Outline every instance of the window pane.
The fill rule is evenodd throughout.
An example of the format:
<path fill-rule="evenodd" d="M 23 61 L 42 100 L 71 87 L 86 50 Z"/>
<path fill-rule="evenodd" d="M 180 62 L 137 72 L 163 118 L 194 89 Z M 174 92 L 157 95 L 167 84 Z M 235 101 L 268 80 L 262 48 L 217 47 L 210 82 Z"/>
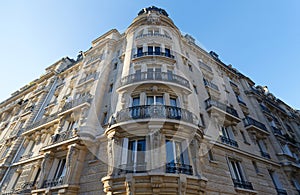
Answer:
<path fill-rule="evenodd" d="M 176 107 L 177 107 L 177 103 L 176 98 L 170 98 L 170 105 Z"/>
<path fill-rule="evenodd" d="M 135 162 L 139 165 L 144 164 L 145 160 L 145 156 L 146 144 L 145 140 L 139 140 L 137 144 L 137 149 L 138 153 L 137 158 L 137 162 Z"/>
<path fill-rule="evenodd" d="M 147 96 L 147 105 L 153 105 L 154 103 L 154 96 Z"/>
<path fill-rule="evenodd" d="M 174 163 L 174 155 L 173 146 L 173 142 L 169 140 L 166 140 L 166 157 L 167 163 Z"/>
<path fill-rule="evenodd" d="M 134 97 L 133 99 L 132 106 L 139 106 L 140 102 L 140 98 L 138 97 Z"/>
<path fill-rule="evenodd" d="M 163 96 L 156 96 L 156 105 L 163 105 L 164 103 Z"/>

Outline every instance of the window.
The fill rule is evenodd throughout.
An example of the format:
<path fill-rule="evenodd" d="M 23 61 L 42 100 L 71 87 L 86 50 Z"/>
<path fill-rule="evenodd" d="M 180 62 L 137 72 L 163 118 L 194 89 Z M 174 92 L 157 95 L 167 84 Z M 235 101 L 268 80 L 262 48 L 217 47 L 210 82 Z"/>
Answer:
<path fill-rule="evenodd" d="M 108 116 L 107 112 L 105 112 L 103 113 L 103 117 L 102 124 L 104 125 L 108 123 Z"/>
<path fill-rule="evenodd" d="M 161 53 L 161 48 L 158 46 L 148 46 L 148 55 L 155 55 L 153 54 L 157 55 L 160 55 Z"/>
<path fill-rule="evenodd" d="M 231 159 L 229 159 L 228 164 L 229 164 L 229 168 L 233 182 L 235 187 L 243 188 L 253 190 L 252 184 L 251 183 L 247 181 L 245 174 L 240 161 L 235 160 Z"/>
<path fill-rule="evenodd" d="M 146 142 L 145 138 L 135 139 L 129 140 L 128 138 L 124 138 L 123 141 L 122 161 L 121 169 L 125 170 L 127 172 L 145 172 L 146 170 L 146 161 L 145 163 L 146 157 Z"/>
<path fill-rule="evenodd" d="M 269 170 L 269 174 L 277 191 L 279 195 L 280 194 L 287 194 L 285 190 L 284 190 L 277 174 L 275 171 Z"/>
<path fill-rule="evenodd" d="M 153 29 L 148 29 L 148 34 L 153 35 L 159 34 L 159 29 L 157 28 Z"/>
<path fill-rule="evenodd" d="M 171 96 L 170 101 L 170 106 L 177 107 L 177 99 L 176 98 L 172 98 Z"/>
<path fill-rule="evenodd" d="M 212 149 L 211 149 L 209 150 L 208 151 L 208 157 L 209 161 L 215 161 L 212 151 Z"/>
<path fill-rule="evenodd" d="M 193 72 L 193 70 L 192 65 L 188 64 L 189 71 Z"/>
<path fill-rule="evenodd" d="M 150 79 L 161 79 L 162 77 L 161 72 L 161 68 L 148 68 L 147 71 L 147 78 Z"/>
<path fill-rule="evenodd" d="M 281 146 L 283 153 L 290 156 L 293 156 L 291 151 L 288 145 L 289 144 L 283 143 L 282 142 Z"/>
<path fill-rule="evenodd" d="M 164 105 L 164 100 L 162 95 L 155 95 L 153 96 L 147 96 L 146 103 L 146 105 Z"/>
<path fill-rule="evenodd" d="M 300 184 L 297 179 L 293 178 L 292 177 L 292 182 L 295 188 L 297 189 L 298 193 L 300 193 Z"/>
<path fill-rule="evenodd" d="M 171 57 L 171 53 L 169 48 L 165 48 L 165 56 L 170 57 Z"/>
<path fill-rule="evenodd" d="M 138 47 L 137 50 L 137 57 L 143 56 L 143 47 Z"/>
<path fill-rule="evenodd" d="M 67 121 L 65 122 L 68 122 L 67 130 L 72 130 L 76 128 L 77 126 L 77 121 L 69 121 L 71 122 Z"/>
<path fill-rule="evenodd" d="M 139 108 L 140 102 L 140 97 L 133 97 L 132 104 L 132 109 L 131 107 L 132 111 L 131 109 L 132 118 L 138 118 L 140 115 L 140 106 Z"/>
<path fill-rule="evenodd" d="M 222 142 L 233 146 L 238 147 L 238 145 L 236 141 L 235 140 L 235 139 L 232 128 L 231 126 L 226 126 L 228 127 L 222 127 L 221 129 L 221 133 L 220 131 L 221 135 L 221 140 Z"/>
<path fill-rule="evenodd" d="M 109 93 L 113 91 L 113 84 L 110 84 L 109 89 Z"/>
<path fill-rule="evenodd" d="M 0 160 L 2 158 L 5 158 L 10 149 L 10 146 L 6 146 L 4 147 L 3 147 L 2 151 L 3 151 L 1 155 L 1 156 Z M 4 148 L 5 148 L 5 149 L 4 150 Z"/>
<path fill-rule="evenodd" d="M 61 182 L 60 184 L 62 184 L 62 181 L 66 173 L 66 159 L 64 158 L 65 159 L 60 159 L 58 162 L 58 164 L 53 178 L 55 182 L 56 181 Z"/>
<path fill-rule="evenodd" d="M 140 81 L 141 79 L 141 69 L 137 69 L 135 72 L 135 80 Z"/>
<path fill-rule="evenodd" d="M 259 169 L 256 162 L 254 161 L 252 161 L 253 166 L 257 174 L 260 173 Z"/>
<path fill-rule="evenodd" d="M 166 172 L 169 173 L 182 173 L 190 175 L 192 175 L 192 168 L 190 165 L 190 163 L 188 153 L 188 146 L 186 142 L 182 142 L 168 139 L 166 139 L 166 161 L 167 163 L 166 168 Z"/>
<path fill-rule="evenodd" d="M 116 63 L 118 62 L 114 63 L 114 70 L 117 69 L 118 63 Z"/>
<path fill-rule="evenodd" d="M 249 143 L 246 138 L 245 134 L 242 130 L 241 133 L 244 143 L 249 144 Z"/>
<path fill-rule="evenodd" d="M 197 88 L 194 84 L 193 86 L 194 91 L 197 95 L 198 93 Z"/>
<path fill-rule="evenodd" d="M 270 156 L 267 151 L 264 141 L 261 139 L 260 138 L 257 142 L 259 148 L 262 156 L 270 159 Z"/>

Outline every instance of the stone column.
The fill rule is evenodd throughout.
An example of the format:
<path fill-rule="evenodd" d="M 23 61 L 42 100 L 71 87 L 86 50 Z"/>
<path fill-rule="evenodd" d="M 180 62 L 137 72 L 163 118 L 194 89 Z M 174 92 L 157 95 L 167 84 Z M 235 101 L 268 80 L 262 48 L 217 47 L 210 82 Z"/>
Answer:
<path fill-rule="evenodd" d="M 149 146 L 150 160 L 150 166 L 147 165 L 147 166 L 151 171 L 152 172 L 161 172 L 162 170 L 161 171 L 163 161 L 161 160 L 163 159 L 161 151 L 162 149 L 162 145 L 161 143 L 162 141 L 160 127 L 150 125 L 152 126 L 148 127 L 150 128 L 149 137 L 150 142 Z"/>

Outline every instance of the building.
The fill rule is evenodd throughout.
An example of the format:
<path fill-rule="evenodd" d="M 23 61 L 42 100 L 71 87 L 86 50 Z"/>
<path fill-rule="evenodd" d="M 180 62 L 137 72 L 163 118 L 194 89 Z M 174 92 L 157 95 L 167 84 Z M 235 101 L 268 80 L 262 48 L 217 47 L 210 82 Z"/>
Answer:
<path fill-rule="evenodd" d="M 0 105 L 0 190 L 2 195 L 15 194 L 30 194 L 34 195 L 51 194 L 83 195 L 102 194 L 167 194 L 206 195 L 227 194 L 291 195 L 300 194 L 300 113 L 272 95 L 266 87 L 256 86 L 252 80 L 229 65 L 224 64 L 215 52 L 207 52 L 196 44 L 194 38 L 189 35 L 182 35 L 165 10 L 153 6 L 141 10 L 126 31 L 122 34 L 113 29 L 93 41 L 90 49 L 79 54 L 77 59 L 63 58 L 46 69 L 46 73 L 14 93 Z"/>

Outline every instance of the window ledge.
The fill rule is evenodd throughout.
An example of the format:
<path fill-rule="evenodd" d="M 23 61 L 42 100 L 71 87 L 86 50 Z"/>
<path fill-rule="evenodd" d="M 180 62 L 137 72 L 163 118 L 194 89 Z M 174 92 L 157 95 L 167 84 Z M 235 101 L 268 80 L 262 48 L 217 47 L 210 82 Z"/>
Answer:
<path fill-rule="evenodd" d="M 250 194 L 257 194 L 258 192 L 254 190 L 245 189 L 243 188 L 235 187 L 235 190 L 238 192 L 248 192 Z"/>
<path fill-rule="evenodd" d="M 217 165 L 218 163 L 219 165 L 219 162 L 215 160 L 209 160 L 209 162 Z"/>

